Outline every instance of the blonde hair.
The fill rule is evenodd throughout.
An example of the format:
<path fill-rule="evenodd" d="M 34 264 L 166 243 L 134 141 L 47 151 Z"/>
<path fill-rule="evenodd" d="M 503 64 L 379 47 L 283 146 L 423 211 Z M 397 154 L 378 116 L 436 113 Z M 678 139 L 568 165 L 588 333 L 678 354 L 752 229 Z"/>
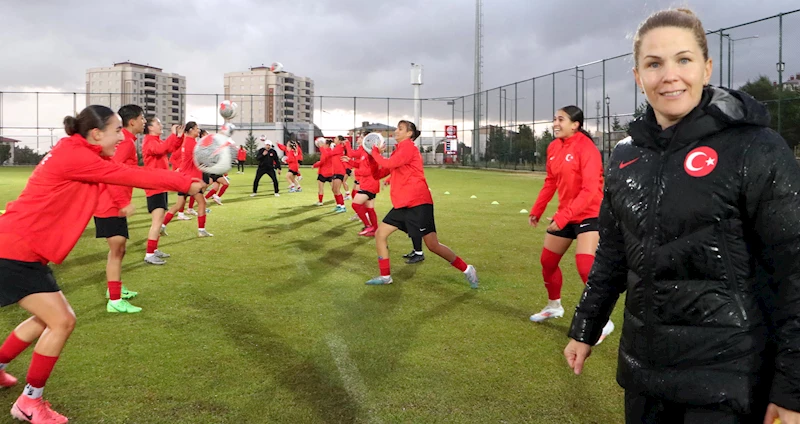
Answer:
<path fill-rule="evenodd" d="M 639 27 L 633 39 L 633 50 L 635 65 L 638 69 L 639 61 L 639 56 L 642 38 L 649 32 L 654 29 L 666 27 L 673 27 L 691 30 L 703 54 L 704 60 L 708 60 L 708 45 L 706 36 L 706 32 L 700 20 L 690 9 L 682 8 L 676 9 L 669 9 L 656 12 L 649 16 Z"/>

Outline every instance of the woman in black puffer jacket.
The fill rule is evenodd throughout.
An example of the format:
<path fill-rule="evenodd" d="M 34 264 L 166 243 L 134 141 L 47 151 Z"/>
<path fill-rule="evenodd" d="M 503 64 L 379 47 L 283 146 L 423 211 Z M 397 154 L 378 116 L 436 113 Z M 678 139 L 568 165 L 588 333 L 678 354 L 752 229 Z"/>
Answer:
<path fill-rule="evenodd" d="M 620 347 L 617 380 L 624 389 L 627 423 L 770 423 L 779 416 L 784 423 L 800 423 L 800 365 L 800 168 L 785 141 L 768 127 L 770 117 L 763 106 L 747 94 L 708 86 L 712 68 L 702 24 L 690 11 L 680 9 L 657 12 L 641 25 L 634 41 L 635 75 L 639 86 L 646 94 L 650 105 L 645 116 L 631 125 L 630 137 L 617 145 L 608 165 L 600 218 L 600 243 L 587 286 L 574 316 L 565 355 L 574 372 L 579 374 L 619 296 L 627 291 Z"/>

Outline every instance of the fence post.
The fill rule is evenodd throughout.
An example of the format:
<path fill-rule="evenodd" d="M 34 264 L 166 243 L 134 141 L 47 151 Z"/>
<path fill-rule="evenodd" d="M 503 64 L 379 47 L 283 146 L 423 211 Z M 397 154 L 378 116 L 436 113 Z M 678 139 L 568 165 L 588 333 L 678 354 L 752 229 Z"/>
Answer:
<path fill-rule="evenodd" d="M 605 65 L 606 63 L 606 59 L 602 59 L 602 76 L 603 84 L 602 88 L 603 94 L 601 102 L 605 102 L 606 96 L 606 69 Z M 606 127 L 605 116 L 603 116 L 602 123 L 603 132 L 602 147 L 601 152 L 605 151 L 606 142 L 607 134 Z M 600 153 L 603 160 L 603 165 L 605 168 L 606 161 L 605 154 Z M 605 114 L 605 106 L 603 109 Z"/>
<path fill-rule="evenodd" d="M 784 65 L 782 57 L 782 22 L 783 14 L 779 14 L 779 58 L 777 70 L 778 70 L 778 85 L 779 89 L 778 98 L 778 112 L 777 131 L 780 135 L 782 124 L 782 107 L 783 87 L 782 72 L 783 74 Z"/>

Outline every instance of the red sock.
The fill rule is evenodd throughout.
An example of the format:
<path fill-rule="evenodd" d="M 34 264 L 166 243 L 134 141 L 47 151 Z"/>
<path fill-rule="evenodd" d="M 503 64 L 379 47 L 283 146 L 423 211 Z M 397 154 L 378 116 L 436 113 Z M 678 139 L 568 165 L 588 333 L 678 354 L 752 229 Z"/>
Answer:
<path fill-rule="evenodd" d="M 219 197 L 222 197 L 225 192 L 229 186 L 230 185 L 223 185 L 219 191 L 218 194 Z"/>
<path fill-rule="evenodd" d="M 593 255 L 585 254 L 576 254 L 576 263 L 579 274 L 584 284 L 587 284 L 589 274 L 591 270 L 595 258 Z"/>
<path fill-rule="evenodd" d="M 198 216 L 198 229 L 204 229 L 205 227 L 206 219 L 206 215 L 202 215 L 204 216 Z"/>
<path fill-rule="evenodd" d="M 548 294 L 549 300 L 556 300 L 561 298 L 561 289 L 563 281 L 562 273 L 558 265 L 561 259 L 562 255 L 559 255 L 547 249 L 543 249 L 540 260 L 541 261 L 543 278 Z"/>
<path fill-rule="evenodd" d="M 450 264 L 457 269 L 462 272 L 466 271 L 467 267 L 467 265 L 461 258 L 457 256 L 455 260 Z"/>
<path fill-rule="evenodd" d="M 31 342 L 25 342 L 19 339 L 13 331 L 8 337 L 0 348 L 0 363 L 5 364 L 9 363 L 14 359 L 28 347 L 33 343 Z"/>
<path fill-rule="evenodd" d="M 152 240 L 148 239 L 147 242 L 146 254 L 153 254 L 157 248 L 158 244 L 158 240 Z"/>
<path fill-rule="evenodd" d="M 184 206 L 182 206 L 179 210 L 179 212 L 183 213 L 185 209 L 185 203 Z"/>
<path fill-rule="evenodd" d="M 344 199 L 343 195 L 340 194 L 335 196 L 336 204 L 339 205 L 344 206 Z"/>
<path fill-rule="evenodd" d="M 390 260 L 388 259 L 384 259 L 379 257 L 378 259 L 380 272 L 381 276 L 389 276 L 390 274 Z"/>
<path fill-rule="evenodd" d="M 26 380 L 27 383 L 36 388 L 43 388 L 53 369 L 59 357 L 45 356 L 34 352 L 33 357 L 28 372 Z"/>
<path fill-rule="evenodd" d="M 118 281 L 107 281 L 107 285 L 109 293 L 109 300 L 119 300 L 121 297 L 121 292 L 122 282 Z"/>
<path fill-rule="evenodd" d="M 357 193 L 355 189 L 354 188 L 351 192 L 351 198 L 354 198 L 355 197 Z"/>
<path fill-rule="evenodd" d="M 365 227 L 369 227 L 371 226 L 367 216 L 365 205 L 361 204 L 352 203 L 351 206 L 363 223 Z"/>
<path fill-rule="evenodd" d="M 318 194 L 318 198 L 320 203 L 322 203 L 324 195 L 325 194 Z"/>
<path fill-rule="evenodd" d="M 366 208 L 366 212 L 367 212 L 370 223 L 373 228 L 377 229 L 378 225 L 378 222 L 376 213 L 374 208 Z"/>
<path fill-rule="evenodd" d="M 170 213 L 166 213 L 163 225 L 166 225 L 173 219 L 174 215 L 175 214 Z"/>
<path fill-rule="evenodd" d="M 188 205 L 189 209 L 192 209 L 194 207 L 195 201 L 194 197 L 191 197 Z"/>
<path fill-rule="evenodd" d="M 205 197 L 206 199 L 210 199 L 215 193 L 216 195 L 216 191 L 214 188 L 207 193 Z"/>

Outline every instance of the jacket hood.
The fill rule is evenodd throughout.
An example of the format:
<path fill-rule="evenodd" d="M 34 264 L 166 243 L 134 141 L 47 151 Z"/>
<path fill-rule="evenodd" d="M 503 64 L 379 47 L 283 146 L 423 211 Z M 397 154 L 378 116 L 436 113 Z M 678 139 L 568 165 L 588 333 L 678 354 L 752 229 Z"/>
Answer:
<path fill-rule="evenodd" d="M 747 126 L 767 127 L 771 121 L 767 108 L 747 93 L 712 86 L 708 86 L 704 89 L 700 104 L 678 123 L 664 130 L 657 123 L 653 109 L 649 104 L 644 116 L 634 121 L 631 125 L 629 133 L 633 139 L 633 143 L 645 147 L 673 150 L 678 149 L 688 143 L 720 132 L 730 127 Z"/>

